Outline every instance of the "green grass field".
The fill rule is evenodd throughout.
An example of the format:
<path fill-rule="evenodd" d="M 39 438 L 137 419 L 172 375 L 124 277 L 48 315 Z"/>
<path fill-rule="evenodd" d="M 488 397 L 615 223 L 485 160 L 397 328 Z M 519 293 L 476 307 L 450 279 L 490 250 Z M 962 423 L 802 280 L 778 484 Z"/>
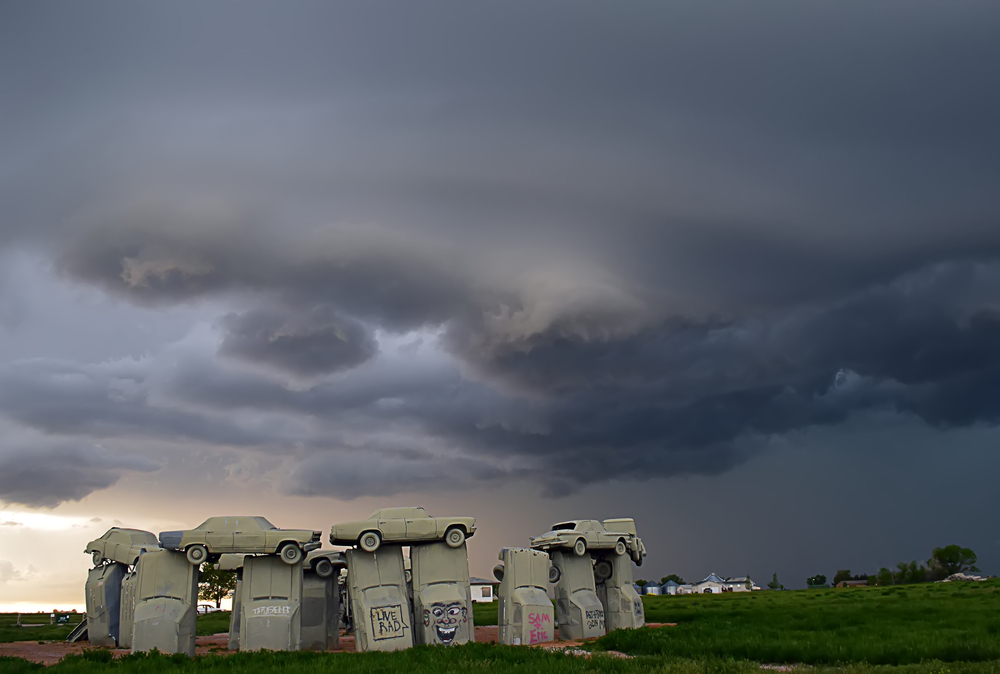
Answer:
<path fill-rule="evenodd" d="M 636 654 L 698 659 L 721 657 L 772 663 L 835 664 L 865 662 L 872 664 L 910 664 L 932 659 L 948 662 L 982 662 L 1000 660 L 1000 581 L 911 585 L 905 586 L 728 594 L 711 596 L 645 597 L 646 622 L 677 622 L 677 628 L 615 632 L 599 640 L 597 648 Z"/>
<path fill-rule="evenodd" d="M 51 668 L 53 674 L 90 674 L 109 670 L 126 674 L 150 674 L 187 671 L 250 674 L 269 671 L 428 674 L 435 672 L 518 673 L 550 672 L 669 672 L 673 674 L 745 674 L 764 671 L 760 665 L 794 664 L 797 672 L 824 674 L 1000 674 L 1000 580 L 982 583 L 934 584 L 891 587 L 644 598 L 647 622 L 678 622 L 676 627 L 618 631 L 590 644 L 595 657 L 587 659 L 537 649 L 475 644 L 451 648 L 418 648 L 396 653 L 338 654 L 306 653 L 264 653 L 204 656 L 199 658 L 135 655 L 110 662 L 110 652 L 98 649 L 81 656 L 70 656 Z M 211 634 L 228 630 L 228 612 L 199 617 L 198 634 Z M 0 659 L 2 674 L 41 671 L 41 667 L 17 658 Z M 475 622 L 480 625 L 496 623 L 496 603 L 475 605 Z M 620 651 L 633 657 L 624 660 L 599 651 Z M 0 631 L 9 629 L 1 616 Z"/>
<path fill-rule="evenodd" d="M 49 625 L 49 613 L 27 614 L 21 614 L 22 624 L 27 625 L 41 625 L 28 627 L 17 627 L 17 613 L 0 613 L 0 643 L 5 643 L 17 641 L 43 641 L 64 640 L 82 619 L 82 614 L 62 613 L 56 614 L 60 616 L 69 615 L 70 625 Z"/>

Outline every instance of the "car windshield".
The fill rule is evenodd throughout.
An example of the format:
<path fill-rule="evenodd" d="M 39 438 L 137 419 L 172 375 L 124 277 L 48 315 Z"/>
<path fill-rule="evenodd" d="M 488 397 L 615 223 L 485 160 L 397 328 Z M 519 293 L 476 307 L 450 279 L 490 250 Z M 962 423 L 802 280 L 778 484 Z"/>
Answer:
<path fill-rule="evenodd" d="M 271 530 L 276 528 L 275 526 L 263 517 L 254 517 L 253 519 L 258 525 L 261 529 L 266 530 Z"/>
<path fill-rule="evenodd" d="M 553 525 L 552 528 L 553 531 L 574 530 L 576 527 L 576 523 L 572 522 L 567 523 L 561 523 Z"/>

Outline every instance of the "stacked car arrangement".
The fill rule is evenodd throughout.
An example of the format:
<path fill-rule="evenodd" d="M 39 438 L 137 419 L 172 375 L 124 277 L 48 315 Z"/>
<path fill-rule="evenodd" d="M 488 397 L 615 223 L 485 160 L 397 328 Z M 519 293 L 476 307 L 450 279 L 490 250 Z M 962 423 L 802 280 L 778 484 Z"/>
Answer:
<path fill-rule="evenodd" d="M 193 653 L 198 587 L 202 563 L 218 563 L 221 570 L 236 570 L 238 579 L 230 625 L 230 649 L 323 650 L 336 645 L 340 626 L 354 632 L 358 650 L 394 650 L 418 644 L 453 644 L 475 640 L 466 541 L 476 533 L 475 517 L 433 517 L 422 506 L 377 509 L 368 519 L 334 524 L 329 531 L 330 544 L 351 547 L 346 551 L 321 550 L 321 531 L 278 528 L 262 516 L 211 517 L 193 529 L 161 532 L 158 537 L 141 530 L 115 527 L 85 547 L 95 566 L 87 581 L 87 636 L 94 645 L 131 646 L 132 650 Z M 532 643 L 554 639 L 555 617 L 547 600 L 548 584 L 555 584 L 561 638 L 582 638 L 620 627 L 640 627 L 643 611 L 632 586 L 631 563 L 641 564 L 646 552 L 632 519 L 564 521 L 553 525 L 550 531 L 530 539 L 530 548 L 503 548 L 495 574 L 500 581 L 501 642 L 513 644 Z M 141 619 L 147 613 L 156 620 Z"/>

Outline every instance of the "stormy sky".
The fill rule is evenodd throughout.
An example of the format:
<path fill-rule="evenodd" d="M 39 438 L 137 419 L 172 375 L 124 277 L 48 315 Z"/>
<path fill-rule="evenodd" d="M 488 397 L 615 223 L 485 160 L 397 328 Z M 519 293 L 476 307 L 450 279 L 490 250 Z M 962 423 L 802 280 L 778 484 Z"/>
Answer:
<path fill-rule="evenodd" d="M 482 531 L 470 543 L 473 574 L 487 575 L 500 545 L 521 545 L 559 518 L 635 517 L 651 554 L 638 576 L 745 575 L 801 587 L 807 575 L 845 568 L 871 572 L 953 542 L 975 548 L 985 570 L 1000 571 L 996 488 L 1000 410 L 1000 51 L 998 4 L 919 2 L 368 2 L 12 2 L 0 10 L 0 520 L 0 602 L 82 602 L 83 545 L 115 521 L 152 530 L 193 526 L 212 514 L 262 513 L 280 525 L 323 528 L 386 505 L 422 504 L 437 513 L 476 515 Z"/>

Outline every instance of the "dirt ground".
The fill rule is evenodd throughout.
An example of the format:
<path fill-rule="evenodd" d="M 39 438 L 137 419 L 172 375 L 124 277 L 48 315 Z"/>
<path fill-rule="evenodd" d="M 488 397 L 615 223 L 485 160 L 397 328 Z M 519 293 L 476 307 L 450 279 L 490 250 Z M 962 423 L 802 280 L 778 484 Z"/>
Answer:
<path fill-rule="evenodd" d="M 68 654 L 79 653 L 91 646 L 86 642 L 71 643 L 61 642 L 47 642 L 39 644 L 36 640 L 8 643 L 0 643 L 0 655 L 20 657 L 46 665 L 53 665 Z M 228 633 L 221 633 L 216 635 L 196 637 L 196 655 L 228 653 Z M 495 643 L 498 638 L 498 626 L 476 626 L 475 640 L 481 643 Z M 339 642 L 340 648 L 331 652 L 355 652 L 355 637 L 341 634 Z M 537 645 L 546 648 L 578 648 L 583 642 L 579 641 L 565 641 L 557 640 Z M 129 649 L 113 649 L 116 656 L 128 654 Z M 659 627 L 667 625 L 655 624 L 647 624 L 648 627 Z"/>

